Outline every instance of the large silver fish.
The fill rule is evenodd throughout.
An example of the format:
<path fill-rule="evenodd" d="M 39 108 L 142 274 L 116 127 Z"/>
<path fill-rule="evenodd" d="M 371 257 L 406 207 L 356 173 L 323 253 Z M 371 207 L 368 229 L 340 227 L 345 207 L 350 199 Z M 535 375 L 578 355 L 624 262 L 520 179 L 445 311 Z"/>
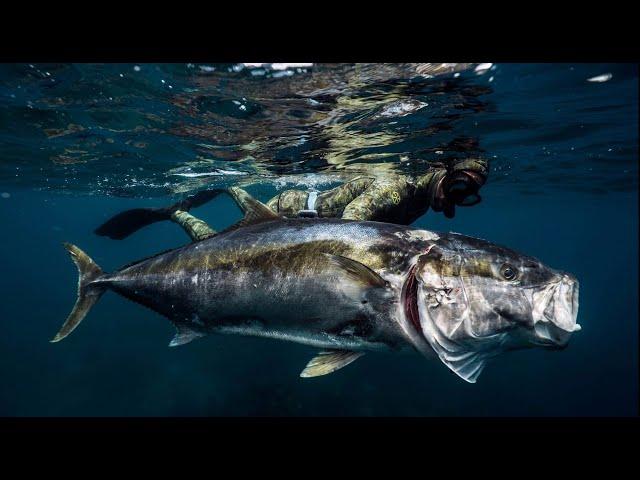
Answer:
<path fill-rule="evenodd" d="M 231 333 L 269 337 L 301 343 L 323 349 L 300 374 L 309 377 L 330 373 L 354 361 L 366 351 L 390 351 L 411 350 L 439 359 L 465 381 L 475 382 L 488 359 L 508 350 L 537 346 L 557 349 L 566 345 L 572 333 L 581 328 L 576 322 L 578 307 L 578 282 L 572 275 L 551 269 L 535 259 L 485 241 L 453 233 L 442 234 L 392 224 L 331 219 L 282 219 L 256 200 L 239 224 L 213 237 L 130 264 L 112 274 L 104 273 L 84 252 L 69 243 L 65 245 L 79 269 L 78 298 L 74 309 L 53 341 L 64 339 L 81 321 L 103 292 L 110 289 L 169 318 L 178 330 L 170 345 L 177 346 L 210 333 Z"/>

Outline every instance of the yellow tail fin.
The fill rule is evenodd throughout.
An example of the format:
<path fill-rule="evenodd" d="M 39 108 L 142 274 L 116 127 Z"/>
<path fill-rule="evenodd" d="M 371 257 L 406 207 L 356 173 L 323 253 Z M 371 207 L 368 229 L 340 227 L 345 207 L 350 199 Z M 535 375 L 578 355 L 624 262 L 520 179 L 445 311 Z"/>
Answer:
<path fill-rule="evenodd" d="M 63 339 L 71 333 L 80 323 L 83 320 L 87 313 L 105 291 L 106 288 L 92 283 L 103 274 L 102 269 L 85 253 L 77 247 L 67 242 L 62 245 L 67 249 L 78 269 L 79 274 L 77 299 L 72 311 L 63 325 L 51 342 L 57 342 Z"/>

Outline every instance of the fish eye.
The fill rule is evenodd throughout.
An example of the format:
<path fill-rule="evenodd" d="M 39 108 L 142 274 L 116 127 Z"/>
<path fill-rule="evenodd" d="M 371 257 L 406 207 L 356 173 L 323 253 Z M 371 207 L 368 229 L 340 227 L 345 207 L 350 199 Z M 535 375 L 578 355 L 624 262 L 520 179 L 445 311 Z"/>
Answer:
<path fill-rule="evenodd" d="M 518 270 L 514 267 L 508 264 L 503 264 L 500 270 L 500 272 L 501 276 L 506 280 L 510 281 L 515 279 L 518 275 Z"/>

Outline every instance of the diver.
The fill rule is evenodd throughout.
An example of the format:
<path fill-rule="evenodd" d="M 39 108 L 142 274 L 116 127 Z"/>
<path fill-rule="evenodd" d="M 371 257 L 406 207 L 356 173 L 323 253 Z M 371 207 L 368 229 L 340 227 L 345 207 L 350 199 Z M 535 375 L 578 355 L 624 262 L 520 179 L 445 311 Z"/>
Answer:
<path fill-rule="evenodd" d="M 362 221 L 368 220 L 408 225 L 424 214 L 430 208 L 437 212 L 443 212 L 447 218 L 454 218 L 456 206 L 472 206 L 482 201 L 478 191 L 486 181 L 488 170 L 488 161 L 478 158 L 469 158 L 448 166 L 441 164 L 432 166 L 428 172 L 415 178 L 402 174 L 385 175 L 384 177 L 360 176 L 332 189 L 322 192 L 299 190 L 285 190 L 268 201 L 265 205 L 278 214 L 285 217 L 307 217 L 338 218 Z M 208 224 L 189 213 L 191 209 L 200 206 L 222 193 L 228 193 L 246 214 L 247 210 L 244 206 L 252 197 L 240 187 L 231 187 L 227 190 L 219 189 L 203 190 L 169 207 L 131 209 L 116 215 L 95 230 L 96 234 L 114 239 L 123 239 L 145 226 L 160 221 L 170 220 L 181 226 L 193 241 L 203 240 L 217 234 Z"/>

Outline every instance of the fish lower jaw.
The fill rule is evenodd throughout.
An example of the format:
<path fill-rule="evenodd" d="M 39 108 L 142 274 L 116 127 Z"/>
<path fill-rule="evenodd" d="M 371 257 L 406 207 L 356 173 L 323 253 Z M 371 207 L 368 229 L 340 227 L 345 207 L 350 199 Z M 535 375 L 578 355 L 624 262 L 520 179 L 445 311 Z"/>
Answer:
<path fill-rule="evenodd" d="M 537 319 L 534 323 L 534 330 L 536 337 L 536 343 L 545 346 L 566 346 L 572 333 L 582 330 L 581 325 L 577 323 L 577 319 L 579 303 L 579 286 L 578 281 L 566 275 L 548 291 L 547 298 L 542 311 L 538 310 Z"/>
<path fill-rule="evenodd" d="M 571 336 L 574 332 L 580 331 L 581 327 L 578 323 L 574 323 L 569 329 L 559 326 L 556 320 L 545 315 L 543 319 L 535 323 L 534 326 L 535 339 L 533 343 L 540 346 L 547 347 L 563 347 L 567 346 Z"/>
<path fill-rule="evenodd" d="M 544 318 L 536 323 L 536 325 L 541 323 L 545 324 L 548 323 L 553 325 L 560 329 L 570 333 L 576 332 L 581 330 L 582 328 L 580 324 L 576 322 L 577 316 L 577 312 L 568 314 L 571 318 L 571 322 L 561 322 L 563 323 L 572 325 L 569 330 L 559 325 L 560 324 L 555 317 L 550 315 L 545 311 L 544 314 Z"/>

